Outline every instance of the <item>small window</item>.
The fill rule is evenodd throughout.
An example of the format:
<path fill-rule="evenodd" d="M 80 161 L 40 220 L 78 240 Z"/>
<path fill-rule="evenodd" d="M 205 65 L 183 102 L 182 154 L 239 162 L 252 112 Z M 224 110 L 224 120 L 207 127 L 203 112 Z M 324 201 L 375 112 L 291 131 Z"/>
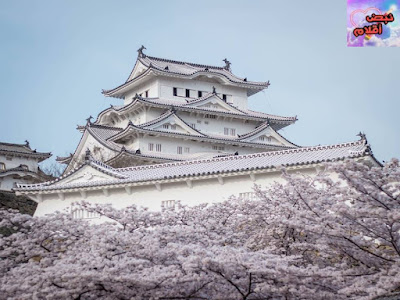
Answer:
<path fill-rule="evenodd" d="M 161 201 L 161 209 L 163 210 L 167 209 L 171 209 L 174 210 L 175 208 L 176 201 L 174 200 L 164 200 L 166 201 Z"/>
<path fill-rule="evenodd" d="M 163 128 L 165 129 L 169 129 L 169 124 L 163 124 Z"/>
<path fill-rule="evenodd" d="M 175 86 L 173 89 L 173 96 L 177 96 L 177 89 Z"/>
<path fill-rule="evenodd" d="M 145 91 L 145 96 L 146 98 L 149 97 L 149 91 L 147 91 L 149 90 Z"/>
<path fill-rule="evenodd" d="M 235 136 L 236 134 L 236 129 L 234 128 L 224 128 L 224 135 L 226 135 Z"/>
<path fill-rule="evenodd" d="M 140 93 L 139 96 L 142 97 L 142 94 L 144 93 Z"/>
<path fill-rule="evenodd" d="M 190 128 L 191 126 L 194 130 L 196 128 L 196 124 L 194 123 L 190 123 Z"/>
<path fill-rule="evenodd" d="M 153 143 L 149 143 L 148 146 L 148 150 L 150 151 L 154 151 L 154 144 Z"/>
<path fill-rule="evenodd" d="M 208 125 L 210 123 L 208 121 L 204 121 L 204 124 Z"/>
<path fill-rule="evenodd" d="M 203 117 L 211 119 L 216 119 L 216 115 L 213 115 L 207 114 Z"/>
<path fill-rule="evenodd" d="M 201 124 L 201 120 L 197 120 L 197 123 L 200 124 Z"/>
<path fill-rule="evenodd" d="M 190 90 L 188 89 L 186 89 L 185 95 L 186 97 L 190 97 Z"/>
<path fill-rule="evenodd" d="M 189 147 L 185 147 L 184 149 L 184 153 L 190 153 L 190 148 Z"/>
<path fill-rule="evenodd" d="M 26 165 L 22 165 L 21 163 L 20 167 L 25 170 L 28 170 L 28 166 Z"/>
<path fill-rule="evenodd" d="M 183 152 L 182 153 L 182 148 L 183 147 L 179 146 L 177 148 L 177 154 L 182 154 Z"/>
<path fill-rule="evenodd" d="M 5 163 L 0 162 L 0 171 L 5 170 L 6 170 L 6 168 Z"/>
<path fill-rule="evenodd" d="M 227 96 L 228 95 L 224 94 L 223 93 L 222 98 L 226 103 L 227 97 Z"/>
<path fill-rule="evenodd" d="M 161 152 L 161 144 L 156 144 L 156 150 L 157 152 Z"/>
<path fill-rule="evenodd" d="M 215 146 L 217 145 L 213 146 L 212 147 L 213 150 L 217 150 L 221 151 L 225 150 L 225 147 L 223 146 Z"/>
<path fill-rule="evenodd" d="M 201 98 L 202 96 L 202 91 L 198 91 L 198 97 Z"/>

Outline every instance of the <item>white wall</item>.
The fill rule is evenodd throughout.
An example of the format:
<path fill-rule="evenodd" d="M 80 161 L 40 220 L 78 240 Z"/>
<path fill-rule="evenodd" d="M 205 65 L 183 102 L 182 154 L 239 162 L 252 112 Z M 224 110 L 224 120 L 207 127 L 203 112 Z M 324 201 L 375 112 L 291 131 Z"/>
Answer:
<path fill-rule="evenodd" d="M 19 167 L 22 163 L 22 165 L 26 165 L 30 171 L 37 172 L 38 170 L 38 159 L 34 158 L 26 157 L 11 156 L 0 155 L 0 163 L 4 163 L 6 167 L 6 169 L 9 169 Z"/>
<path fill-rule="evenodd" d="M 64 195 L 64 200 L 60 200 L 57 194 L 51 194 L 43 195 L 43 201 L 39 203 L 34 216 L 40 216 L 70 207 L 71 203 L 83 200 L 93 203 L 110 203 L 117 208 L 122 208 L 134 204 L 139 206 L 148 207 L 150 210 L 157 211 L 161 210 L 162 201 L 175 200 L 180 200 L 182 204 L 191 206 L 203 203 L 211 203 L 220 202 L 228 199 L 232 195 L 239 196 L 240 193 L 252 192 L 255 183 L 264 187 L 269 185 L 276 181 L 282 181 L 281 172 L 267 172 L 255 175 L 255 181 L 252 180 L 249 175 L 242 175 L 223 178 L 223 184 L 220 183 L 217 178 L 194 180 L 191 189 L 186 182 L 174 182 L 161 184 L 161 190 L 157 190 L 155 185 L 132 187 L 132 194 L 128 194 L 124 188 L 110 189 L 107 197 L 102 190 L 87 192 L 87 198 L 83 199 L 79 192 L 73 192 Z M 311 175 L 316 174 L 316 169 L 311 167 L 306 169 L 301 169 L 301 173 Z"/>
<path fill-rule="evenodd" d="M 197 91 L 203 91 L 203 95 L 205 94 L 204 92 L 213 92 L 213 86 L 215 87 L 218 94 L 225 94 L 229 95 L 228 102 L 232 102 L 234 106 L 238 107 L 240 109 L 248 109 L 247 97 L 247 93 L 246 89 L 230 86 L 225 85 L 218 83 L 213 80 L 209 80 L 212 82 L 205 81 L 202 79 L 187 79 L 169 78 L 163 77 L 165 78 L 159 78 L 159 97 L 169 99 L 178 100 L 182 99 L 182 100 L 186 99 L 185 94 L 186 89 L 192 90 L 191 95 L 194 99 L 198 98 Z M 184 90 L 178 96 L 173 96 L 173 86 Z"/>

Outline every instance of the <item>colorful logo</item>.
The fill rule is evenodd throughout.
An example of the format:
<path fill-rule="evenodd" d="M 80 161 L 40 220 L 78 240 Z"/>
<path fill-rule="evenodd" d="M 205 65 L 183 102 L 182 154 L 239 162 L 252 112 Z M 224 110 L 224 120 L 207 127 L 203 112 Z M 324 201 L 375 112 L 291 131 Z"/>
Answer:
<path fill-rule="evenodd" d="M 400 47 L 400 25 L 397 19 L 400 18 L 400 0 L 347 0 L 347 45 L 350 47 L 366 47 L 370 46 L 379 47 Z"/>

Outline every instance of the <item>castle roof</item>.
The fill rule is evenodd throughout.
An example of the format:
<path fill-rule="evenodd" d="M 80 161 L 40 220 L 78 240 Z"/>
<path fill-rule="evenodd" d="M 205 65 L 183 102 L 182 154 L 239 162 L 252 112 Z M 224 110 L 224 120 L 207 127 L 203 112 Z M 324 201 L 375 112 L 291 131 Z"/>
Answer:
<path fill-rule="evenodd" d="M 202 177 L 235 174 L 239 174 L 242 172 L 254 172 L 268 169 L 275 170 L 282 166 L 288 167 L 295 166 L 302 166 L 352 158 L 370 157 L 378 164 L 371 152 L 370 148 L 365 139 L 348 143 L 324 146 L 306 147 L 287 150 L 266 152 L 244 155 L 238 155 L 209 159 L 194 160 L 124 168 L 112 168 L 100 162 L 93 160 L 89 156 L 84 164 L 53 181 L 39 184 L 18 184 L 16 190 L 22 192 L 42 191 L 102 188 L 116 186 L 123 186 L 156 182 L 161 182 L 164 180 L 193 178 L 198 179 Z M 69 182 L 65 179 L 71 176 L 85 166 L 89 166 L 111 176 L 106 179 L 98 180 L 87 182 Z"/>
<path fill-rule="evenodd" d="M 10 143 L 0 142 L 0 155 L 4 155 L 17 156 L 27 157 L 38 158 L 39 162 L 44 160 L 50 157 L 52 153 L 37 152 L 35 148 L 33 151 L 30 147 L 29 142 L 28 143 L 27 140 L 25 144 L 20 144 Z"/>
<path fill-rule="evenodd" d="M 100 124 L 102 117 L 109 113 L 114 113 L 121 114 L 132 109 L 137 105 L 142 104 L 146 106 L 159 107 L 159 108 L 168 109 L 172 107 L 177 111 L 194 112 L 211 113 L 216 115 L 233 117 L 241 119 L 265 122 L 268 121 L 275 130 L 279 130 L 297 121 L 297 117 L 286 117 L 248 110 L 240 109 L 234 107 L 227 103 L 224 104 L 232 107 L 232 110 L 219 110 L 211 108 L 194 106 L 194 104 L 198 104 L 212 97 L 219 97 L 211 92 L 201 98 L 191 101 L 177 101 L 158 98 L 146 98 L 136 95 L 128 105 L 118 106 L 112 106 L 100 112 L 94 124 Z"/>
<path fill-rule="evenodd" d="M 185 62 L 161 58 L 146 55 L 142 52 L 140 52 L 135 65 L 126 81 L 126 82 L 115 88 L 110 90 L 103 90 L 103 95 L 113 97 L 122 98 L 124 95 L 127 87 L 140 81 L 150 75 L 184 78 L 185 79 L 193 79 L 202 76 L 215 76 L 224 84 L 239 86 L 247 89 L 248 96 L 252 95 L 268 87 L 270 82 L 262 82 L 248 81 L 247 78 L 242 78 L 235 75 L 231 72 L 230 63 L 226 60 L 226 66 L 224 67 Z"/>

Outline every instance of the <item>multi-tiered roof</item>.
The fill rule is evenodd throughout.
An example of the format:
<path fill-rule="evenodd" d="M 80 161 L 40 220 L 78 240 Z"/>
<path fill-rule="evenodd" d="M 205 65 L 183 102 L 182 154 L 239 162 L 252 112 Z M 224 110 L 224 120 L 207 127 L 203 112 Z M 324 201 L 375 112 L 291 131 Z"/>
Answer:
<path fill-rule="evenodd" d="M 268 87 L 270 82 L 257 82 L 238 77 L 232 73 L 229 60 L 224 60 L 225 66 L 221 67 L 190 63 L 147 56 L 141 47 L 134 67 L 125 83 L 110 90 L 103 90 L 103 95 L 124 99 L 124 105 L 110 107 L 100 112 L 94 122 L 89 118 L 85 126 L 77 126 L 83 135 L 75 153 L 67 157 L 59 157 L 57 161 L 68 164 L 67 172 L 82 163 L 86 149 L 90 149 L 95 158 L 114 167 L 126 167 L 138 165 L 226 156 L 297 148 L 298 146 L 285 139 L 278 131 L 296 121 L 297 117 L 286 117 L 248 110 L 247 97 Z"/>

